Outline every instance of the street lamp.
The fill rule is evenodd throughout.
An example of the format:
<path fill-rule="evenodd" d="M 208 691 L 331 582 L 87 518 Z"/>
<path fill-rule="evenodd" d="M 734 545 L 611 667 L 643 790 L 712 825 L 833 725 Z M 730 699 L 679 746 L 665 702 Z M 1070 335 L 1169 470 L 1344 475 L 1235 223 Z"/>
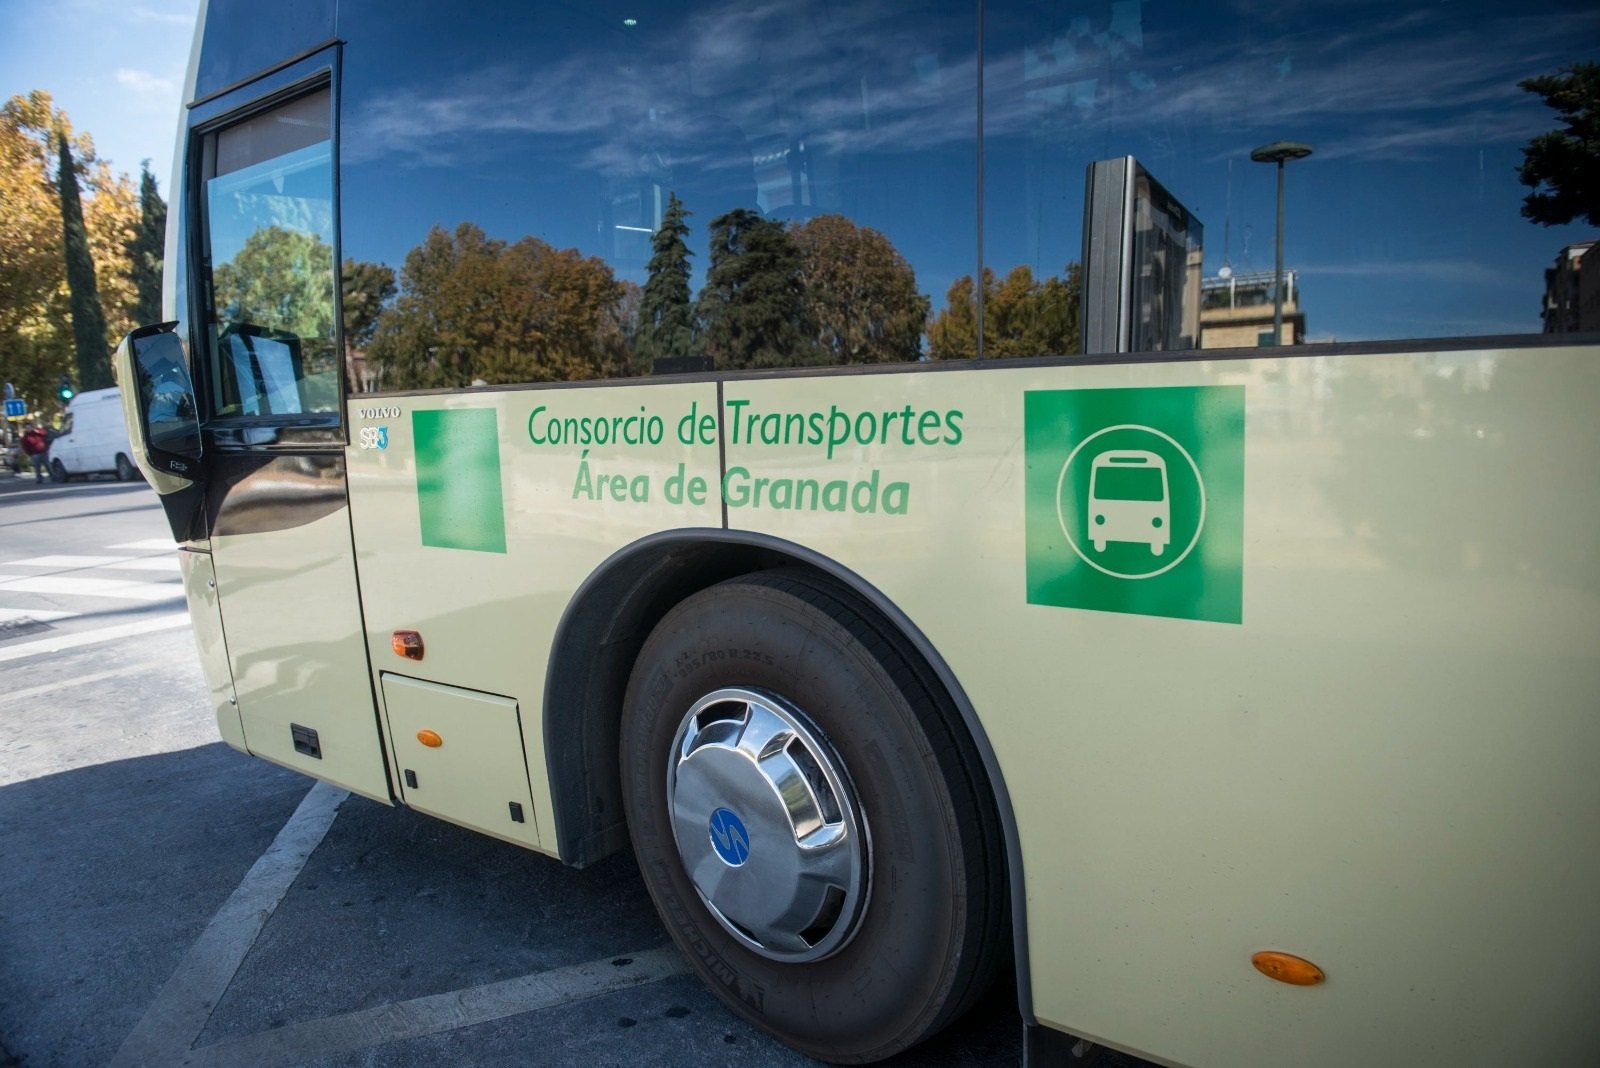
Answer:
<path fill-rule="evenodd" d="M 1284 276 L 1283 253 L 1284 203 L 1284 165 L 1286 161 L 1306 158 L 1312 154 L 1313 148 L 1308 144 L 1290 141 L 1276 141 L 1254 149 L 1250 155 L 1251 161 L 1277 163 L 1277 211 L 1273 345 L 1282 345 L 1282 317 Z"/>

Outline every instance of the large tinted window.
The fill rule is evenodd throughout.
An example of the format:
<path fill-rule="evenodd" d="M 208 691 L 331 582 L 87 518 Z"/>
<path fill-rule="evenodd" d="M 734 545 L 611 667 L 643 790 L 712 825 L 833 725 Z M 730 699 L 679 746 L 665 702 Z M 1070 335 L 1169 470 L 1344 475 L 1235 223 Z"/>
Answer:
<path fill-rule="evenodd" d="M 1309 0 L 985 0 L 985 263 L 995 276 L 987 310 L 987 350 L 1031 354 L 1061 350 L 1065 339 L 1027 334 L 1048 304 L 1040 279 L 1074 280 L 1084 255 L 1085 173 L 1092 162 L 1132 156 L 1204 226 L 1201 344 L 1209 348 L 1270 344 L 1276 291 L 1277 162 L 1252 162 L 1252 151 L 1284 140 L 1310 148 L 1311 155 L 1284 161 L 1284 343 L 1540 332 L 1547 270 L 1565 245 L 1594 235 L 1590 227 L 1537 225 L 1522 216 L 1521 150 L 1534 137 L 1563 125 L 1555 111 L 1517 83 L 1600 53 L 1600 13 L 1591 2 L 1380 2 Z"/>
<path fill-rule="evenodd" d="M 344 52 L 341 141 L 345 319 L 368 385 L 388 389 L 638 374 L 694 356 L 727 368 L 918 359 L 926 350 L 926 323 L 957 279 L 976 273 L 976 9 L 972 4 L 722 0 L 668 4 L 468 5 L 446 17 L 373 0 L 348 0 L 338 9 Z"/>

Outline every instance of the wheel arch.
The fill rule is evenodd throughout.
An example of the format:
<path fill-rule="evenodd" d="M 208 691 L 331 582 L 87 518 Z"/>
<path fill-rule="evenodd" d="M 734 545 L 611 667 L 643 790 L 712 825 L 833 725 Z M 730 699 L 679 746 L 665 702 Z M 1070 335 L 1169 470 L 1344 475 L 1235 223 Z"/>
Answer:
<path fill-rule="evenodd" d="M 993 749 L 972 704 L 946 662 L 926 636 L 886 595 L 853 571 L 823 554 L 768 535 L 714 528 L 676 530 L 652 535 L 619 549 L 584 580 L 563 613 L 550 651 L 542 723 L 557 853 L 566 864 L 581 868 L 629 844 L 621 797 L 618 749 L 622 703 L 633 663 L 652 628 L 675 605 L 697 591 L 738 575 L 781 567 L 799 567 L 829 578 L 894 629 L 951 702 L 982 762 L 1002 831 L 1019 1004 L 1025 1025 L 1033 1022 L 1028 960 L 1026 908 L 1020 840 L 1008 790 Z"/>

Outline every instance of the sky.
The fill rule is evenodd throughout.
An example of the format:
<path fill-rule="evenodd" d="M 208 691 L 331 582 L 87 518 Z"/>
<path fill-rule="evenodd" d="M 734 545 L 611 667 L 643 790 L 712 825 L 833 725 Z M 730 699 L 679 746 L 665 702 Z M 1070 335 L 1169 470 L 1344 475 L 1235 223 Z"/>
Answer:
<path fill-rule="evenodd" d="M 97 155 L 137 183 L 142 159 L 148 159 L 162 197 L 171 200 L 170 176 L 184 77 L 200 0 L 0 0 L 0 100 L 44 89 L 68 115 L 75 131 L 92 134 Z"/>

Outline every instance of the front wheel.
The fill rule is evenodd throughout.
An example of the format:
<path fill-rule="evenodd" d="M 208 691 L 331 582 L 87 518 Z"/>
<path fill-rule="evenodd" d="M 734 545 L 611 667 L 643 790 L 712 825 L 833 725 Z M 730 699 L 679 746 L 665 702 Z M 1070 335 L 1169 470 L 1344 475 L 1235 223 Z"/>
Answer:
<path fill-rule="evenodd" d="M 65 465 L 58 459 L 51 459 L 49 463 L 50 478 L 53 483 L 65 483 L 70 477 Z"/>
<path fill-rule="evenodd" d="M 983 766 L 949 702 L 901 647 L 898 635 L 857 607 L 848 593 L 807 573 L 776 570 L 732 580 L 694 595 L 672 610 L 651 633 L 634 667 L 624 709 L 621 750 L 625 808 L 640 867 L 658 910 L 678 945 L 713 991 L 735 1012 L 809 1055 L 838 1062 L 865 1062 L 887 1057 L 929 1036 L 971 1006 L 1003 961 L 1008 940 L 1001 837 Z"/>
<path fill-rule="evenodd" d="M 121 481 L 132 481 L 140 477 L 139 471 L 125 454 L 118 453 L 115 462 L 116 477 Z"/>

